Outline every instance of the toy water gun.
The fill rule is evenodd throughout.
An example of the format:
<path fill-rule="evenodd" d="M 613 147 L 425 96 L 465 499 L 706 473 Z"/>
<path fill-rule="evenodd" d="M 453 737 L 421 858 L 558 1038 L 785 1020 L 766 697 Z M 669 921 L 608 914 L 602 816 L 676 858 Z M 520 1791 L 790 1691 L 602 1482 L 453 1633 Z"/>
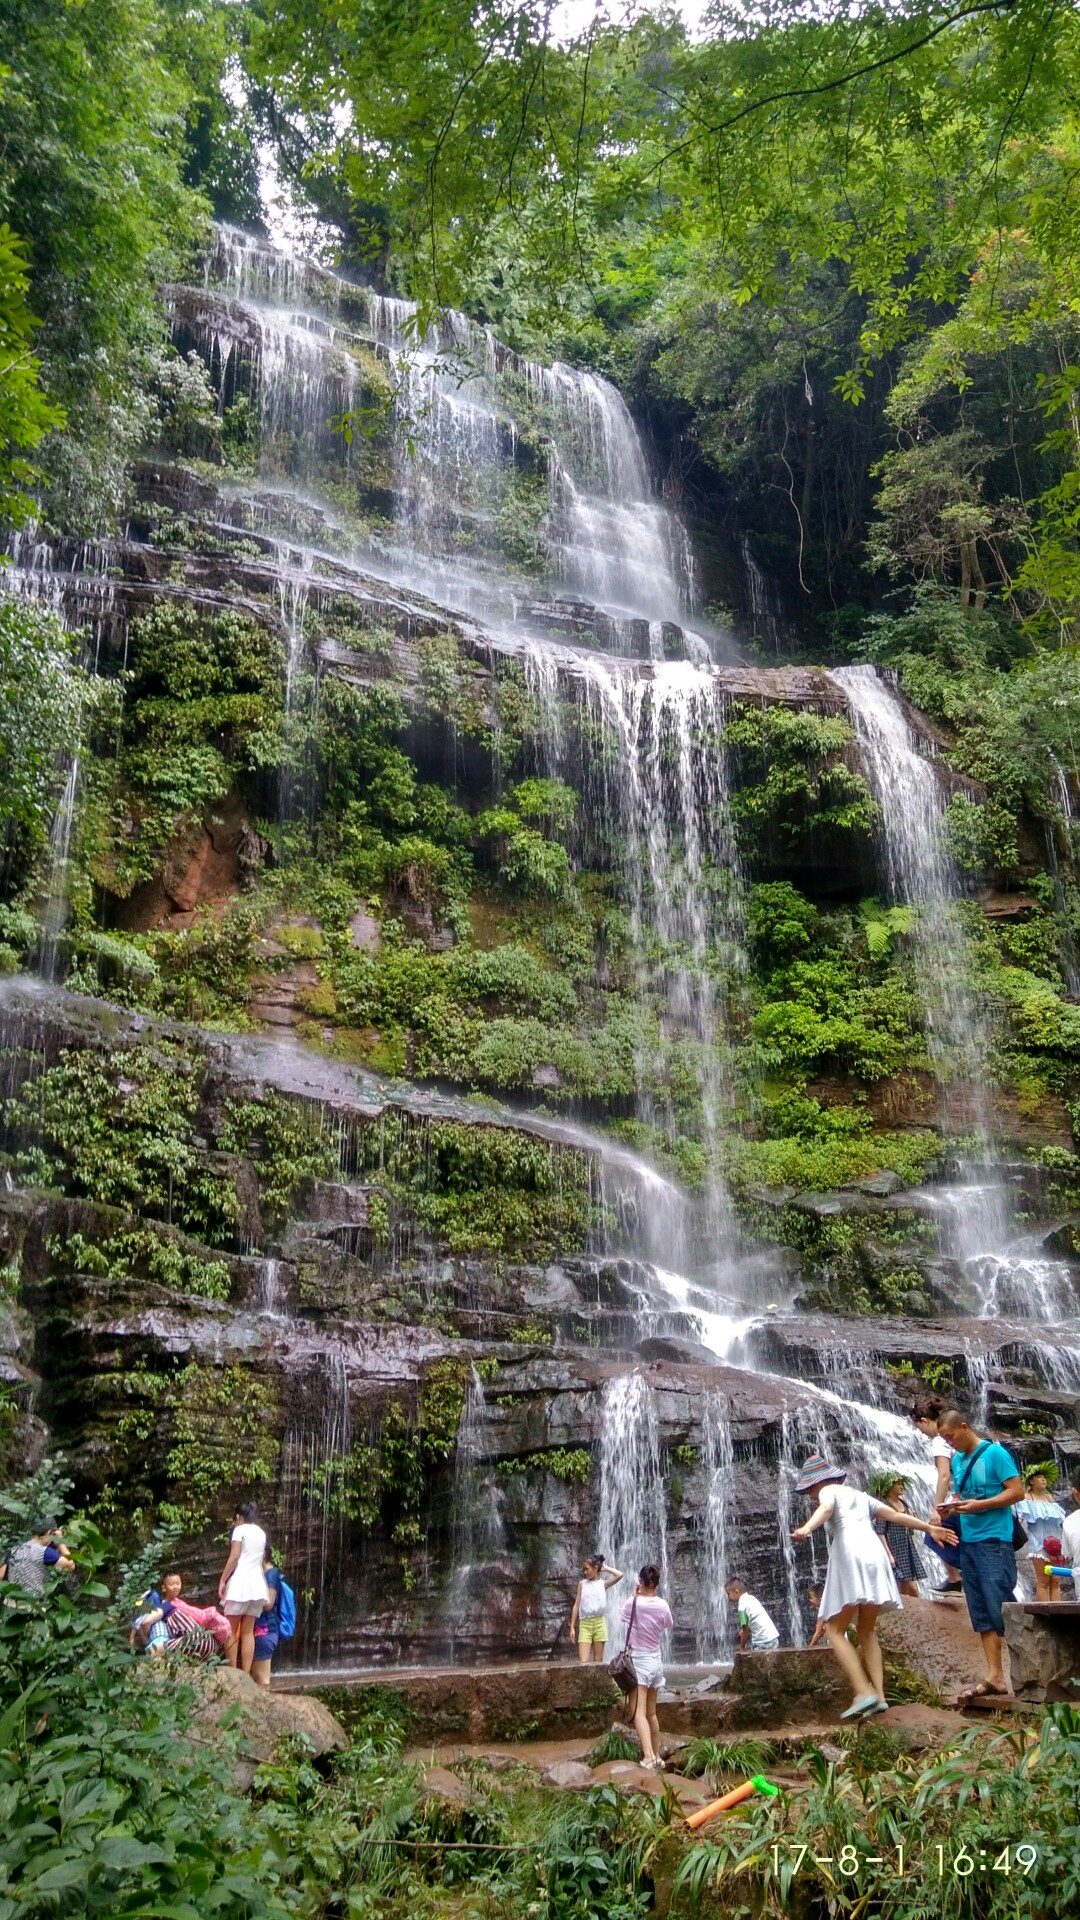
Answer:
<path fill-rule="evenodd" d="M 759 1775 L 752 1777 L 719 1798 L 697 1809 L 686 1818 L 686 1827 L 692 1830 L 698 1828 L 720 1812 L 736 1806 L 757 1792 L 773 1796 L 777 1795 L 780 1789 Z"/>

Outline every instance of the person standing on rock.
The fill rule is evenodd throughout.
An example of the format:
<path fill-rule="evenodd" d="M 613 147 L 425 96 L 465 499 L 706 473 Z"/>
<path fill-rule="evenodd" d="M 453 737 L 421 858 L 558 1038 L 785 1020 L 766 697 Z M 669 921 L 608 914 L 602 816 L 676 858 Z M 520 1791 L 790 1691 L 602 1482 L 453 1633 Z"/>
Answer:
<path fill-rule="evenodd" d="M 603 1555 L 592 1554 L 583 1560 L 583 1578 L 578 1582 L 570 1620 L 570 1637 L 577 1642 L 579 1663 L 586 1664 L 593 1660 L 600 1663 L 604 1660 L 607 1641 L 606 1593 L 608 1589 L 618 1584 L 624 1577 L 623 1573 L 607 1565 Z"/>
<path fill-rule="evenodd" d="M 947 1409 L 945 1400 L 937 1394 L 917 1398 L 911 1410 L 911 1418 L 915 1426 L 930 1442 L 932 1458 L 936 1475 L 936 1483 L 932 1505 L 939 1508 L 951 1489 L 951 1465 L 953 1449 L 940 1431 L 940 1422 Z M 940 1594 L 961 1594 L 962 1586 L 959 1571 L 959 1547 L 942 1547 L 930 1539 L 930 1545 L 949 1570 L 949 1575 L 936 1591 Z"/>
<path fill-rule="evenodd" d="M 884 1541 L 901 1595 L 918 1598 L 920 1570 L 917 1561 L 915 1544 L 910 1527 L 893 1525 L 891 1520 L 877 1519 L 874 1527 Z M 890 1467 L 871 1475 L 870 1494 L 898 1513 L 911 1513 L 903 1496 L 909 1481 Z"/>
<path fill-rule="evenodd" d="M 980 1638 L 987 1665 L 987 1679 L 970 1691 L 974 1697 L 1009 1694 L 1003 1668 L 1004 1630 L 1003 1605 L 1013 1597 L 1017 1578 L 1016 1553 L 1013 1546 L 1013 1506 L 1023 1498 L 1023 1487 L 1016 1462 L 1004 1447 L 978 1434 L 960 1411 L 950 1408 L 941 1421 L 941 1432 L 954 1449 L 951 1472 L 952 1492 L 938 1510 L 959 1531 L 963 1587 L 972 1626 Z"/>
<path fill-rule="evenodd" d="M 271 1602 L 263 1565 L 267 1544 L 267 1535 L 258 1522 L 258 1510 L 253 1502 L 237 1507 L 231 1538 L 230 1551 L 219 1581 L 218 1592 L 223 1611 L 231 1623 L 232 1637 L 228 1652 L 229 1664 L 250 1673 L 255 1651 L 254 1624 Z"/>
<path fill-rule="evenodd" d="M 884 1519 L 895 1525 L 921 1531 L 926 1524 L 915 1515 L 900 1513 L 866 1493 L 843 1485 L 848 1475 L 821 1455 L 808 1456 L 795 1483 L 795 1490 L 817 1501 L 810 1519 L 792 1532 L 794 1540 L 805 1540 L 820 1527 L 826 1527 L 829 1554 L 827 1574 L 819 1609 L 832 1651 L 853 1688 L 853 1704 L 839 1716 L 847 1721 L 887 1711 L 882 1652 L 877 1636 L 877 1620 L 882 1611 L 902 1609 L 902 1603 L 885 1545 L 873 1528 L 875 1519 Z M 943 1526 L 935 1526 L 929 1530 L 945 1542 L 956 1538 Z M 855 1623 L 859 1643 L 854 1647 L 846 1637 L 849 1625 Z"/>
<path fill-rule="evenodd" d="M 659 1596 L 660 1571 L 654 1564 L 647 1564 L 640 1569 L 634 1598 L 621 1604 L 620 1617 L 627 1626 L 626 1646 L 631 1655 L 638 1684 L 628 1697 L 628 1713 L 642 1746 L 642 1763 L 646 1768 L 661 1769 L 656 1695 L 665 1682 L 660 1645 L 663 1634 L 673 1626 L 673 1617 L 667 1602 Z"/>
<path fill-rule="evenodd" d="M 1013 1510 L 1027 1531 L 1028 1541 L 1025 1555 L 1027 1580 L 1023 1584 L 1030 1598 L 1033 1578 L 1035 1599 L 1043 1603 L 1060 1599 L 1061 1583 L 1046 1574 L 1045 1567 L 1050 1556 L 1047 1543 L 1050 1537 L 1058 1535 L 1061 1522 L 1066 1518 L 1065 1511 L 1051 1495 L 1046 1463 L 1030 1470 L 1024 1477 L 1025 1497 Z"/>

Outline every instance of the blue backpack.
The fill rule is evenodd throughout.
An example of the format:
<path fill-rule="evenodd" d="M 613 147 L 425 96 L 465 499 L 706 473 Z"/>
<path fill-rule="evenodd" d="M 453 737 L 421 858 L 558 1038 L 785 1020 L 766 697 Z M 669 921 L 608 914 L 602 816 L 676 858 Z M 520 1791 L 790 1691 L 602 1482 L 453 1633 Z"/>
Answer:
<path fill-rule="evenodd" d="M 277 1608 L 279 1624 L 279 1638 L 283 1640 L 292 1639 L 296 1630 L 296 1604 L 294 1592 L 283 1576 L 279 1572 L 278 1583 Z"/>

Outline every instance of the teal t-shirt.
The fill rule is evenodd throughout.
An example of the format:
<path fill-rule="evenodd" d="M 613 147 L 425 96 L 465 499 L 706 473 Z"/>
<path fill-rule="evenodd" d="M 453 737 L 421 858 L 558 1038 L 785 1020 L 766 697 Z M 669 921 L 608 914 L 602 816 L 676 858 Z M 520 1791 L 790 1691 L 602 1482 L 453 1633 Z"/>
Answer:
<path fill-rule="evenodd" d="M 953 1489 L 962 1498 L 982 1499 L 993 1497 L 1001 1492 L 1008 1481 L 1018 1476 L 1018 1467 L 1009 1453 L 1000 1443 L 992 1442 L 979 1450 L 977 1457 L 954 1452 L 951 1465 Z M 957 1516 L 961 1538 L 967 1542 L 995 1539 L 1011 1541 L 1013 1529 L 1013 1507 L 1008 1506 Z"/>

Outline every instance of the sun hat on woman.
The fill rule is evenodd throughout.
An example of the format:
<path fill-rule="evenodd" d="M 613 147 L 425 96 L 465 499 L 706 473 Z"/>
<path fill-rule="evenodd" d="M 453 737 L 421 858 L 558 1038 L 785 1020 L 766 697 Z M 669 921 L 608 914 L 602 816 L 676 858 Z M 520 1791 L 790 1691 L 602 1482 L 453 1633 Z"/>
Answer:
<path fill-rule="evenodd" d="M 836 1466 L 821 1454 L 807 1456 L 795 1482 L 794 1491 L 798 1493 L 805 1493 L 822 1485 L 843 1482 L 847 1477 L 847 1471 Z"/>

